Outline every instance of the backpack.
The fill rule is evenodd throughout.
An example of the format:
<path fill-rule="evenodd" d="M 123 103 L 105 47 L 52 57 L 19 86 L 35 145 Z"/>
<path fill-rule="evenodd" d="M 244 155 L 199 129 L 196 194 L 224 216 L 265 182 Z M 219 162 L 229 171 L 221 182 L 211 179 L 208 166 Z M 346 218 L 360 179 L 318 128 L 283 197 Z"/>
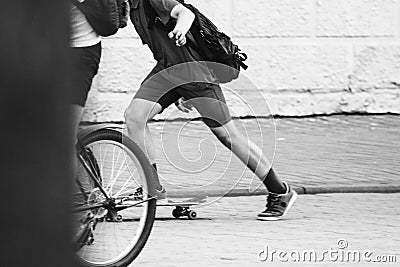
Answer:
<path fill-rule="evenodd" d="M 188 45 L 197 47 L 194 49 L 203 57 L 205 61 L 215 62 L 221 64 L 209 64 L 209 66 L 213 71 L 220 83 L 227 83 L 239 77 L 240 68 L 247 70 L 248 66 L 243 62 L 247 59 L 247 55 L 240 50 L 238 46 L 231 41 L 231 38 L 219 30 L 215 24 L 197 9 L 197 8 L 190 4 L 185 3 L 184 0 L 177 0 L 183 5 L 195 14 L 195 19 L 190 30 L 197 44 L 192 44 L 188 39 Z"/>
<path fill-rule="evenodd" d="M 226 83 L 238 78 L 241 67 L 245 70 L 249 67 L 243 62 L 247 59 L 247 55 L 240 50 L 238 46 L 231 41 L 231 38 L 217 28 L 214 23 L 203 14 L 194 6 L 185 2 L 184 0 L 176 0 L 195 14 L 195 19 L 191 27 L 190 31 L 194 38 L 194 43 L 188 37 L 187 41 L 187 45 L 191 47 L 200 54 L 204 61 L 211 62 L 207 65 L 213 72 L 218 80 L 219 83 Z M 155 11 L 150 4 L 150 0 L 144 0 L 144 4 L 146 13 L 149 18 L 149 23 L 148 27 L 151 28 L 157 15 Z"/>
<path fill-rule="evenodd" d="M 98 34 L 105 37 L 113 35 L 117 32 L 119 28 L 124 28 L 127 24 L 128 19 L 129 15 L 129 4 L 128 0 L 72 0 L 73 4 L 84 14 L 86 18 L 89 23 Z"/>

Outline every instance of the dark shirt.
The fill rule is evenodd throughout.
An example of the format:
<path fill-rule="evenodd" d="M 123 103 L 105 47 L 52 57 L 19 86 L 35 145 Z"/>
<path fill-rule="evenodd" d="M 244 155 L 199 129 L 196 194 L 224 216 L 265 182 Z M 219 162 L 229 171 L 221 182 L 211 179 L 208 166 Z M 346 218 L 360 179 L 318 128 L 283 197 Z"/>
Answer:
<path fill-rule="evenodd" d="M 150 0 L 150 3 L 151 5 L 154 9 L 161 20 L 164 24 L 168 22 L 171 18 L 171 16 L 170 15 L 174 7 L 180 4 L 178 1 L 174 0 Z"/>
<path fill-rule="evenodd" d="M 185 73 L 184 80 L 189 80 L 195 82 L 200 82 L 215 83 L 216 79 L 212 73 L 204 63 L 198 63 L 198 61 L 203 61 L 202 57 L 191 47 L 187 45 L 180 47 L 176 46 L 175 41 L 168 38 L 168 33 L 173 30 L 176 24 L 176 19 L 172 18 L 170 14 L 173 8 L 180 3 L 176 0 L 133 0 L 130 14 L 131 20 L 143 43 L 149 47 L 158 66 L 164 69 L 183 63 L 194 62 L 186 67 L 186 71 L 179 70 L 180 73 Z M 153 22 L 149 10 L 152 6 L 152 12 L 157 12 Z M 186 36 L 187 39 L 195 40 L 190 32 Z M 171 75 L 177 76 L 175 69 Z M 148 1 L 151 5 L 144 3 L 144 1 Z"/>

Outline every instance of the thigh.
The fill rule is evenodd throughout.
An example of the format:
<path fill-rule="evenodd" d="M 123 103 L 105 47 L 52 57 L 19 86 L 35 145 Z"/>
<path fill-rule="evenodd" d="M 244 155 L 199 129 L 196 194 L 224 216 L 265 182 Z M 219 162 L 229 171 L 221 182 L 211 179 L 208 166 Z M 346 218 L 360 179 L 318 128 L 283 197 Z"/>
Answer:
<path fill-rule="evenodd" d="M 79 105 L 71 104 L 73 105 L 70 105 L 71 124 L 71 125 L 73 132 L 73 136 L 74 140 L 76 138 L 78 133 L 79 123 L 80 123 L 83 111 L 83 107 Z"/>
<path fill-rule="evenodd" d="M 91 87 L 94 76 L 97 74 L 99 66 L 101 55 L 101 43 L 96 44 L 96 45 L 88 47 L 83 47 L 71 48 L 72 71 L 71 80 L 71 84 L 72 86 L 70 94 L 71 96 L 71 104 L 79 105 L 83 107 L 85 104 L 87 99 L 88 93 Z"/>
<path fill-rule="evenodd" d="M 229 137 L 236 136 L 240 133 L 239 132 L 236 126 L 232 120 L 222 126 L 211 128 L 211 131 L 218 137 L 222 137 L 227 136 Z"/>
<path fill-rule="evenodd" d="M 150 73 L 145 79 L 142 83 L 139 89 L 135 95 L 133 99 L 141 99 L 146 100 L 150 102 L 157 103 L 161 106 L 161 112 L 177 100 L 179 99 L 180 95 L 176 91 L 173 84 L 167 79 L 162 75 L 158 73 L 164 69 L 157 64 Z"/>
<path fill-rule="evenodd" d="M 222 126 L 226 124 L 232 120 L 229 110 L 227 106 L 225 98 L 223 94 L 222 90 L 219 85 L 211 84 L 198 90 L 188 90 L 183 87 L 176 88 L 177 93 L 185 98 L 195 107 L 202 117 L 205 124 L 211 128 L 214 128 Z"/>
<path fill-rule="evenodd" d="M 134 98 L 129 105 L 125 112 L 125 116 L 127 120 L 132 120 L 139 121 L 145 123 L 146 123 L 150 120 L 162 110 L 161 105 L 155 102 L 149 101 L 144 99 Z"/>

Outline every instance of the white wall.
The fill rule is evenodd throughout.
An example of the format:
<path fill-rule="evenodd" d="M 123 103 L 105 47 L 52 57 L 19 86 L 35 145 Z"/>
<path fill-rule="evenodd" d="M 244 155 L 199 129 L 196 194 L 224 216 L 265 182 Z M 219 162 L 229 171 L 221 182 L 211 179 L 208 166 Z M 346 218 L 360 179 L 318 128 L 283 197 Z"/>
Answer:
<path fill-rule="evenodd" d="M 274 115 L 298 115 L 325 114 L 343 112 L 400 113 L 400 0 L 198 0 L 187 1 L 193 3 L 213 20 L 222 30 L 231 35 L 233 39 L 249 57 L 248 61 L 249 69 L 242 73 L 256 85 L 242 88 L 238 92 L 243 95 L 251 106 L 263 105 L 265 100 L 260 95 L 266 97 Z M 142 45 L 131 25 L 114 36 L 103 40 L 103 57 L 99 73 L 95 80 L 86 109 L 84 120 L 96 122 L 107 121 L 123 121 L 123 112 L 143 79 L 155 64 L 147 47 Z M 228 103 L 235 115 L 246 115 L 250 112 L 244 103 L 236 99 L 227 92 Z M 267 115 L 265 110 L 256 110 L 257 115 Z M 180 116 L 180 113 L 174 112 L 173 117 Z"/>

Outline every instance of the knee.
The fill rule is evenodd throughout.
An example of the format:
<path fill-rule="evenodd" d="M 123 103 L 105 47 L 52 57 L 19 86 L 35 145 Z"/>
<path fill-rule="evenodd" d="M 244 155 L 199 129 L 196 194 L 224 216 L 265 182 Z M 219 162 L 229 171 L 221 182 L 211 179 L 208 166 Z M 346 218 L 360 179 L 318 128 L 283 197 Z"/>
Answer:
<path fill-rule="evenodd" d="M 146 125 L 147 123 L 146 116 L 143 115 L 142 112 L 139 111 L 134 107 L 129 106 L 124 112 L 125 122 L 128 128 L 133 129 L 143 129 Z"/>
<path fill-rule="evenodd" d="M 232 123 L 226 125 L 213 130 L 213 132 L 218 139 L 219 139 L 221 143 L 230 149 L 232 149 L 233 145 L 241 142 L 241 135 L 238 130 Z"/>
<path fill-rule="evenodd" d="M 229 135 L 225 134 L 217 134 L 216 136 L 223 145 L 230 149 L 232 148 L 232 139 Z"/>
<path fill-rule="evenodd" d="M 228 148 L 231 149 L 233 144 L 235 143 L 237 139 L 237 134 L 234 132 L 230 132 L 225 130 L 223 131 L 214 132 L 214 133 L 221 143 Z"/>

